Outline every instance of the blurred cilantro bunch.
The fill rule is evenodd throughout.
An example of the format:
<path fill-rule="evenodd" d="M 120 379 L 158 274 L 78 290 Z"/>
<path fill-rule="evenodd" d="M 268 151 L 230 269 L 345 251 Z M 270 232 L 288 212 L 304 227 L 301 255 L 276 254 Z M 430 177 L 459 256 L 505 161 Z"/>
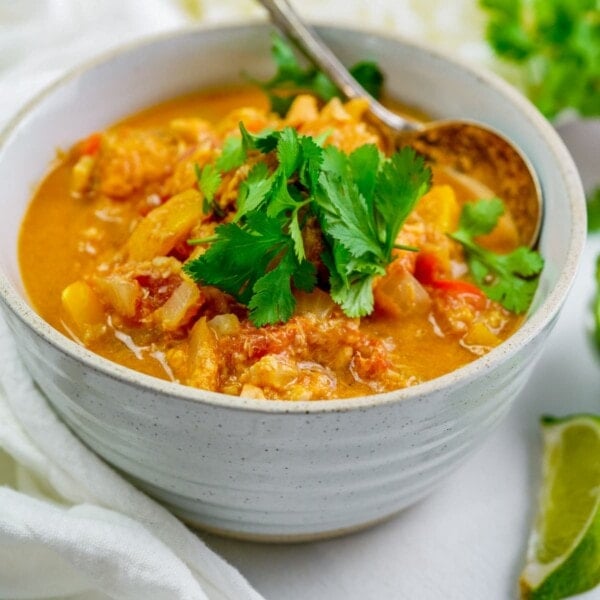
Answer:
<path fill-rule="evenodd" d="M 525 71 L 526 93 L 546 117 L 552 119 L 565 110 L 576 110 L 582 117 L 600 116 L 600 0 L 479 0 L 480 6 L 489 13 L 487 39 L 499 57 L 508 61 L 519 64 Z"/>

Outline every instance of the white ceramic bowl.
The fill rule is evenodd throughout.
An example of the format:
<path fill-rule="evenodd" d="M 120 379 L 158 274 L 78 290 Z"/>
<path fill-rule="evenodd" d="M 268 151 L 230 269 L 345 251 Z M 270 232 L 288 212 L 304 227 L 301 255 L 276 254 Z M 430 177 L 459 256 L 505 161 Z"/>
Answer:
<path fill-rule="evenodd" d="M 195 89 L 239 81 L 244 71 L 263 76 L 271 72 L 269 27 L 254 25 L 228 28 L 188 31 L 161 37 L 123 49 L 65 77 L 27 106 L 3 135 L 0 150 L 0 215 L 0 296 L 6 317 L 27 367 L 61 417 L 86 444 L 182 517 L 201 526 L 243 537 L 286 540 L 336 534 L 383 519 L 424 496 L 486 437 L 506 412 L 532 370 L 573 280 L 585 238 L 585 209 L 583 193 L 574 164 L 554 130 L 527 101 L 496 77 L 472 70 L 433 51 L 401 41 L 348 30 L 327 28 L 320 32 L 347 64 L 366 58 L 377 60 L 386 74 L 390 94 L 435 116 L 475 118 L 490 123 L 513 139 L 529 157 L 540 175 L 546 208 L 540 247 L 547 263 L 527 322 L 509 341 L 466 367 L 415 388 L 347 400 L 306 402 L 258 401 L 192 389 L 142 375 L 100 358 L 62 336 L 33 312 L 24 296 L 16 255 L 18 230 L 35 181 L 42 177 L 57 150 L 143 107 Z"/>

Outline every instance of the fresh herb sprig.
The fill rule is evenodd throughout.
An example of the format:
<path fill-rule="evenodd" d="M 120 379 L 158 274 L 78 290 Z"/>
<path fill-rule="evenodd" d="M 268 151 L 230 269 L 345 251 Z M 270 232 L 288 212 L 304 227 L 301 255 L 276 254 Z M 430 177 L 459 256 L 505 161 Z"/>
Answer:
<path fill-rule="evenodd" d="M 596 259 L 595 281 L 596 285 L 596 293 L 593 302 L 594 333 L 594 340 L 599 351 L 600 349 L 600 254 Z"/>
<path fill-rule="evenodd" d="M 480 0 L 480 5 L 491 13 L 486 38 L 499 57 L 523 66 L 527 88 L 526 93 L 548 118 L 552 118 L 565 109 L 574 109 L 584 116 L 600 116 L 600 13 L 597 0 Z"/>
<path fill-rule="evenodd" d="M 412 148 L 405 148 L 388 159 L 373 145 L 364 145 L 348 155 L 333 146 L 322 147 L 321 140 L 299 134 L 292 128 L 252 135 L 240 124 L 241 137 L 229 140 L 216 164 L 229 170 L 239 166 L 251 157 L 254 165 L 239 190 L 237 212 L 232 223 L 218 225 L 210 239 L 192 240 L 191 243 L 210 243 L 207 251 L 199 257 L 186 263 L 184 269 L 196 282 L 219 287 L 250 308 L 250 319 L 257 326 L 288 321 L 296 307 L 292 289 L 311 291 L 317 283 L 316 267 L 307 258 L 304 236 L 308 222 L 317 222 L 325 245 L 320 258 L 328 269 L 331 296 L 349 317 L 365 316 L 373 310 L 372 279 L 384 273 L 391 260 L 400 228 L 418 200 L 431 186 L 431 170 Z M 213 177 L 201 177 L 199 185 L 205 195 L 215 190 Z"/>
<path fill-rule="evenodd" d="M 600 232 L 600 185 L 589 196 L 587 202 L 588 230 L 590 232 Z"/>
<path fill-rule="evenodd" d="M 274 33 L 271 46 L 272 57 L 277 67 L 275 75 L 269 80 L 257 83 L 269 97 L 272 109 L 280 115 L 286 114 L 296 95 L 302 92 L 311 93 L 324 101 L 340 96 L 340 91 L 328 77 L 313 65 L 303 67 L 299 62 L 291 47 L 278 35 Z M 350 68 L 351 73 L 370 95 L 376 98 L 380 97 L 384 79 L 383 74 L 375 63 L 368 61 L 361 61 Z"/>
<path fill-rule="evenodd" d="M 543 267 L 543 260 L 539 253 L 522 246 L 507 254 L 497 254 L 483 247 L 475 241 L 476 237 L 489 233 L 493 230 L 504 211 L 504 205 L 500 199 L 494 198 L 467 203 L 463 207 L 459 221 L 458 230 L 448 235 L 463 246 L 471 274 L 477 284 L 489 298 L 498 302 L 512 312 L 523 313 L 528 309 L 537 287 L 539 275 Z"/>

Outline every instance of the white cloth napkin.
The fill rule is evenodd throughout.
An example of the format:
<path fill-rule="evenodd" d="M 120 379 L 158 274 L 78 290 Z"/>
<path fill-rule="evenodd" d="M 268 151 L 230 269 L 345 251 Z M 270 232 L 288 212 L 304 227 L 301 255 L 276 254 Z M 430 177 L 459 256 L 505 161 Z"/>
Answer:
<path fill-rule="evenodd" d="M 237 600 L 261 598 L 237 571 L 204 545 L 203 541 L 167 511 L 128 483 L 84 446 L 55 416 L 42 393 L 36 388 L 20 360 L 9 332 L 0 314 L 0 598 L 14 600 L 18 598 L 154 599 L 177 600 L 226 599 Z M 186 22 L 186 14 L 176 3 L 158 0 L 126 1 L 23 0 L 0 5 L 0 126 L 23 102 L 70 67 L 100 51 L 146 33 L 177 27 Z"/>
<path fill-rule="evenodd" d="M 63 597 L 80 594 L 82 598 L 197 600 L 208 598 L 237 600 L 261 598 L 236 570 L 207 548 L 202 541 L 167 511 L 123 479 L 82 444 L 52 412 L 45 398 L 25 371 L 4 321 L 0 320 L 0 447 L 12 458 L 17 490 L 0 486 L 0 597 L 9 599 Z M 8 457 L 4 456 L 4 473 L 11 472 Z"/>

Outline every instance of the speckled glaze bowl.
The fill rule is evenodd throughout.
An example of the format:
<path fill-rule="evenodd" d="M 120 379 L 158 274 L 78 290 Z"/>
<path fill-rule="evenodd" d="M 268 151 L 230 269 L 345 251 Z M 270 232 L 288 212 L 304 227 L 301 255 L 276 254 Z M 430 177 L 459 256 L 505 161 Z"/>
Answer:
<path fill-rule="evenodd" d="M 19 227 L 34 184 L 43 176 L 58 147 L 69 147 L 74 141 L 150 104 L 200 88 L 239 81 L 244 71 L 263 76 L 271 72 L 269 27 L 262 24 L 227 28 L 185 31 L 127 47 L 65 77 L 27 106 L 2 136 L 0 150 L 0 215 L 0 302 L 26 365 L 58 413 L 84 442 L 145 490 L 192 524 L 241 537 L 276 540 L 296 540 L 342 533 L 385 518 L 421 498 L 456 467 L 499 422 L 523 386 L 558 315 L 577 268 L 585 237 L 585 202 L 575 166 L 554 130 L 527 101 L 497 78 L 470 69 L 431 50 L 401 41 L 345 29 L 325 28 L 320 33 L 347 64 L 366 58 L 377 60 L 387 75 L 390 94 L 437 117 L 470 117 L 490 123 L 521 145 L 540 175 L 546 208 L 540 245 L 546 264 L 535 301 L 525 324 L 509 341 L 466 367 L 414 388 L 350 400 L 297 402 L 251 400 L 192 389 L 136 373 L 97 356 L 62 336 L 34 313 L 27 302 L 19 274 L 16 249 Z"/>

